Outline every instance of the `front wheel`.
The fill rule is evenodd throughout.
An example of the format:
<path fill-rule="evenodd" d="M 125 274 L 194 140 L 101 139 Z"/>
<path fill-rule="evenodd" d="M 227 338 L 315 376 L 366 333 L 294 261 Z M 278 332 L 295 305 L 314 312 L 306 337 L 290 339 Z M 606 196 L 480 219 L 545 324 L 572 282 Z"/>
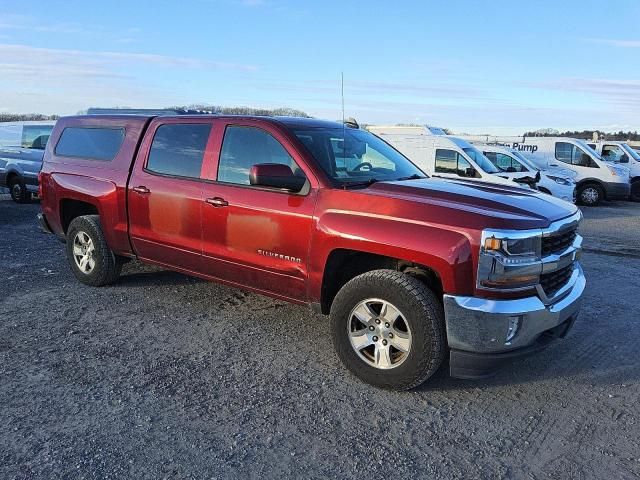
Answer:
<path fill-rule="evenodd" d="M 632 201 L 636 202 L 640 202 L 640 180 L 638 180 L 631 184 L 631 193 L 630 197 Z"/>
<path fill-rule="evenodd" d="M 123 263 L 115 255 L 108 246 L 102 229 L 98 215 L 87 215 L 75 218 L 71 223 L 67 231 L 66 246 L 68 261 L 74 274 L 79 281 L 90 286 L 102 286 L 115 282 L 120 274 Z"/>
<path fill-rule="evenodd" d="M 10 179 L 9 184 L 10 194 L 13 201 L 17 203 L 30 203 L 32 195 L 27 189 L 25 184 L 21 180 L 19 177 L 15 176 Z"/>
<path fill-rule="evenodd" d="M 362 274 L 349 281 L 338 293 L 331 307 L 331 325 L 334 345 L 341 360 L 351 372 L 364 381 L 379 387 L 400 390 L 411 389 L 421 384 L 437 371 L 446 354 L 446 341 L 443 308 L 435 295 L 417 278 L 392 270 L 377 270 Z"/>
<path fill-rule="evenodd" d="M 584 205 L 589 206 L 597 206 L 604 197 L 604 193 L 602 189 L 599 185 L 591 184 L 587 184 L 579 188 L 578 194 L 578 198 L 580 202 Z"/>

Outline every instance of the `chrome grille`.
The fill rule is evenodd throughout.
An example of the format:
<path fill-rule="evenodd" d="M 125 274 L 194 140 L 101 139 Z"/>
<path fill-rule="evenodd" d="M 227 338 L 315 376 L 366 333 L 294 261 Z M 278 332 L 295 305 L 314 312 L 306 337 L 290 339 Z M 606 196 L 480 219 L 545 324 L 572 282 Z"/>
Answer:
<path fill-rule="evenodd" d="M 540 276 L 540 284 L 545 293 L 548 297 L 553 297 L 558 291 L 561 288 L 567 283 L 573 274 L 574 265 L 573 263 L 565 267 L 542 275 Z"/>
<path fill-rule="evenodd" d="M 543 257 L 552 254 L 562 252 L 572 245 L 577 235 L 577 226 L 575 226 L 566 230 L 546 236 L 543 236 L 542 241 L 542 248 L 541 252 Z"/>

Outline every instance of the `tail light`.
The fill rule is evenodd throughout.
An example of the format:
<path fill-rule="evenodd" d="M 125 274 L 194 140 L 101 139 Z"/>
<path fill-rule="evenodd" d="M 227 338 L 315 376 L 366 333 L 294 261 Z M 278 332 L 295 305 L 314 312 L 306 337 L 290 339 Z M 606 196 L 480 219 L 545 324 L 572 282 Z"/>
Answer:
<path fill-rule="evenodd" d="M 43 196 L 43 177 L 42 172 L 39 172 L 38 175 L 38 195 L 41 200 Z"/>

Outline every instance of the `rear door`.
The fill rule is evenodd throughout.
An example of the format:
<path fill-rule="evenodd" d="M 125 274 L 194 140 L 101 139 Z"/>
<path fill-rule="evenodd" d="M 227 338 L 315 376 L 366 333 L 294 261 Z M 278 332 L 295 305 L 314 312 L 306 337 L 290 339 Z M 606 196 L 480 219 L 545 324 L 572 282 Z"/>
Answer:
<path fill-rule="evenodd" d="M 208 148 L 212 125 L 210 118 L 194 119 L 160 119 L 152 123 L 133 170 L 129 183 L 128 191 L 130 234 L 132 245 L 137 255 L 143 259 L 192 272 L 200 272 L 202 247 L 202 231 L 201 214 L 203 181 L 202 172 L 211 153 Z"/>
<path fill-rule="evenodd" d="M 203 270 L 208 274 L 234 284 L 256 289 L 293 300 L 305 301 L 308 258 L 317 188 L 315 179 L 302 162 L 298 152 L 285 135 L 270 124 L 251 121 L 221 120 L 216 122 L 218 161 L 208 174 L 210 181 L 203 186 Z M 250 185 L 249 174 L 251 166 L 262 163 L 279 163 L 288 165 L 296 174 L 307 177 L 307 183 L 300 193 L 295 193 Z"/>

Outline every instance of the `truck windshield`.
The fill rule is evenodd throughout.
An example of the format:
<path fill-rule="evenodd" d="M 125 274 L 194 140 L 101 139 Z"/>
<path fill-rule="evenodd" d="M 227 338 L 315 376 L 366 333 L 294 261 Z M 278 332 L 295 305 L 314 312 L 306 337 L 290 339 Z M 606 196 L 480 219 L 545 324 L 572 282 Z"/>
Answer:
<path fill-rule="evenodd" d="M 467 147 L 462 149 L 481 169 L 487 173 L 493 174 L 501 172 L 484 154 L 474 147 Z"/>
<path fill-rule="evenodd" d="M 526 166 L 533 171 L 540 171 L 541 169 L 535 165 L 525 157 L 519 152 L 516 150 L 510 151 L 511 155 L 517 158 L 517 160 L 524 164 Z"/>
<path fill-rule="evenodd" d="M 594 149 L 589 146 L 586 142 L 578 141 L 577 143 L 579 148 L 581 149 L 591 157 L 601 161 L 605 161 L 604 160 L 598 152 Z"/>
<path fill-rule="evenodd" d="M 631 157 L 635 159 L 636 161 L 640 161 L 640 154 L 626 143 L 622 143 L 621 146 L 624 151 Z"/>
<path fill-rule="evenodd" d="M 378 137 L 366 131 L 352 128 L 317 128 L 293 129 L 295 135 L 329 177 L 340 184 L 345 185 L 351 183 L 372 183 L 376 181 L 390 181 L 402 179 L 426 178 L 425 174 L 403 155 Z"/>

